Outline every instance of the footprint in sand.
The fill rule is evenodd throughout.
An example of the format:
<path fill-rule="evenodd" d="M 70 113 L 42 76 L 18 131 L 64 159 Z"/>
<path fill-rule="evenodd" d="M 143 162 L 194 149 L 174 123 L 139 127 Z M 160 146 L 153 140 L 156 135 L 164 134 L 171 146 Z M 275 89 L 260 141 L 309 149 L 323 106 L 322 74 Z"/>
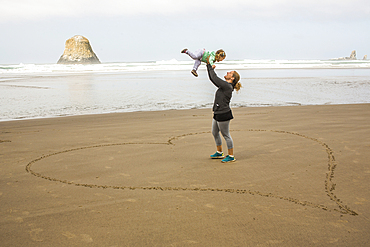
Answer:
<path fill-rule="evenodd" d="M 93 241 L 92 237 L 90 235 L 86 234 L 81 234 L 82 240 L 84 242 L 88 243 L 92 243 Z"/>
<path fill-rule="evenodd" d="M 35 228 L 37 229 L 32 229 L 29 233 L 32 240 L 38 242 L 42 242 L 43 240 L 42 236 L 40 236 L 43 231 L 43 229 L 39 228 Z"/>
<path fill-rule="evenodd" d="M 69 239 L 75 238 L 76 236 L 76 235 L 70 232 L 65 232 L 61 234 Z"/>

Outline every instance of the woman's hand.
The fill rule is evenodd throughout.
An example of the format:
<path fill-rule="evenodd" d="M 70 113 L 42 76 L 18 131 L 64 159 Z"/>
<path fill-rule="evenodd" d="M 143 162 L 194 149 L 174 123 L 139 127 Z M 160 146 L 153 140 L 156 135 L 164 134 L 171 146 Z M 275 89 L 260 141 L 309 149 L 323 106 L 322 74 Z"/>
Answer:
<path fill-rule="evenodd" d="M 207 64 L 211 64 L 210 63 L 209 61 L 210 57 L 209 55 L 206 59 Z M 212 65 L 212 67 L 214 70 L 216 66 L 214 65 Z"/>

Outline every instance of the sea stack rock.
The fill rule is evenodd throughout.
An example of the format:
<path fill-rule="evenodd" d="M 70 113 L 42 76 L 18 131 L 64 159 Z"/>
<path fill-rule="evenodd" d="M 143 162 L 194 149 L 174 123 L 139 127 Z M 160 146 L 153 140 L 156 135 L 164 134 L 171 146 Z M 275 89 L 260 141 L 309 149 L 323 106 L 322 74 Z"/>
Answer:
<path fill-rule="evenodd" d="M 356 60 L 357 59 L 356 56 L 356 51 L 355 50 L 353 51 L 352 52 L 349 58 L 347 59 L 352 60 Z"/>
<path fill-rule="evenodd" d="M 367 60 L 367 55 L 364 55 L 363 60 Z"/>
<path fill-rule="evenodd" d="M 96 55 L 93 51 L 91 47 L 90 43 L 88 39 L 80 35 L 77 35 L 67 40 L 65 44 L 65 49 L 63 54 L 60 58 L 57 63 L 60 64 L 99 64 L 101 63 Z"/>

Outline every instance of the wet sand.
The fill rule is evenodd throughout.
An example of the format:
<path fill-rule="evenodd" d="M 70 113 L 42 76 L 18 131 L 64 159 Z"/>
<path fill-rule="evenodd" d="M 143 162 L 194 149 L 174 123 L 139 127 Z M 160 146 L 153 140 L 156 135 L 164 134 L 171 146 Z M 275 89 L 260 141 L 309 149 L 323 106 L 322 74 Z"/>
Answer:
<path fill-rule="evenodd" d="M 370 158 L 370 104 L 354 105 L 341 105 L 241 108 L 233 109 L 235 119 L 231 123 L 231 134 L 234 140 L 236 162 L 228 164 L 208 158 L 215 150 L 214 141 L 210 132 L 212 113 L 210 109 L 109 114 L 0 122 L 0 209 L 1 246 L 366 246 L 370 239 L 370 169 L 368 165 Z"/>

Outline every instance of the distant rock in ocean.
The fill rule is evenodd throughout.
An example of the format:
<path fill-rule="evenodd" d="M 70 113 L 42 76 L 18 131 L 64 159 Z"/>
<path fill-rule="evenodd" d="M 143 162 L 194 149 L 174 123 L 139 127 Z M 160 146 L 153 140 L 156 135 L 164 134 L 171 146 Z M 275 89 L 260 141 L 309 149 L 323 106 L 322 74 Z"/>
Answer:
<path fill-rule="evenodd" d="M 353 51 L 352 52 L 349 58 L 345 58 L 351 60 L 356 60 L 357 59 L 356 56 L 356 51 L 355 50 Z"/>
<path fill-rule="evenodd" d="M 367 55 L 364 55 L 363 60 L 367 60 Z"/>
<path fill-rule="evenodd" d="M 99 64 L 101 63 L 96 55 L 93 51 L 91 47 L 90 43 L 88 39 L 80 35 L 77 35 L 67 40 L 65 44 L 65 49 L 63 54 L 60 58 L 57 63 L 60 64 Z"/>
<path fill-rule="evenodd" d="M 353 50 L 351 53 L 350 57 L 341 57 L 334 59 L 331 60 L 357 60 L 356 55 L 356 50 Z"/>

